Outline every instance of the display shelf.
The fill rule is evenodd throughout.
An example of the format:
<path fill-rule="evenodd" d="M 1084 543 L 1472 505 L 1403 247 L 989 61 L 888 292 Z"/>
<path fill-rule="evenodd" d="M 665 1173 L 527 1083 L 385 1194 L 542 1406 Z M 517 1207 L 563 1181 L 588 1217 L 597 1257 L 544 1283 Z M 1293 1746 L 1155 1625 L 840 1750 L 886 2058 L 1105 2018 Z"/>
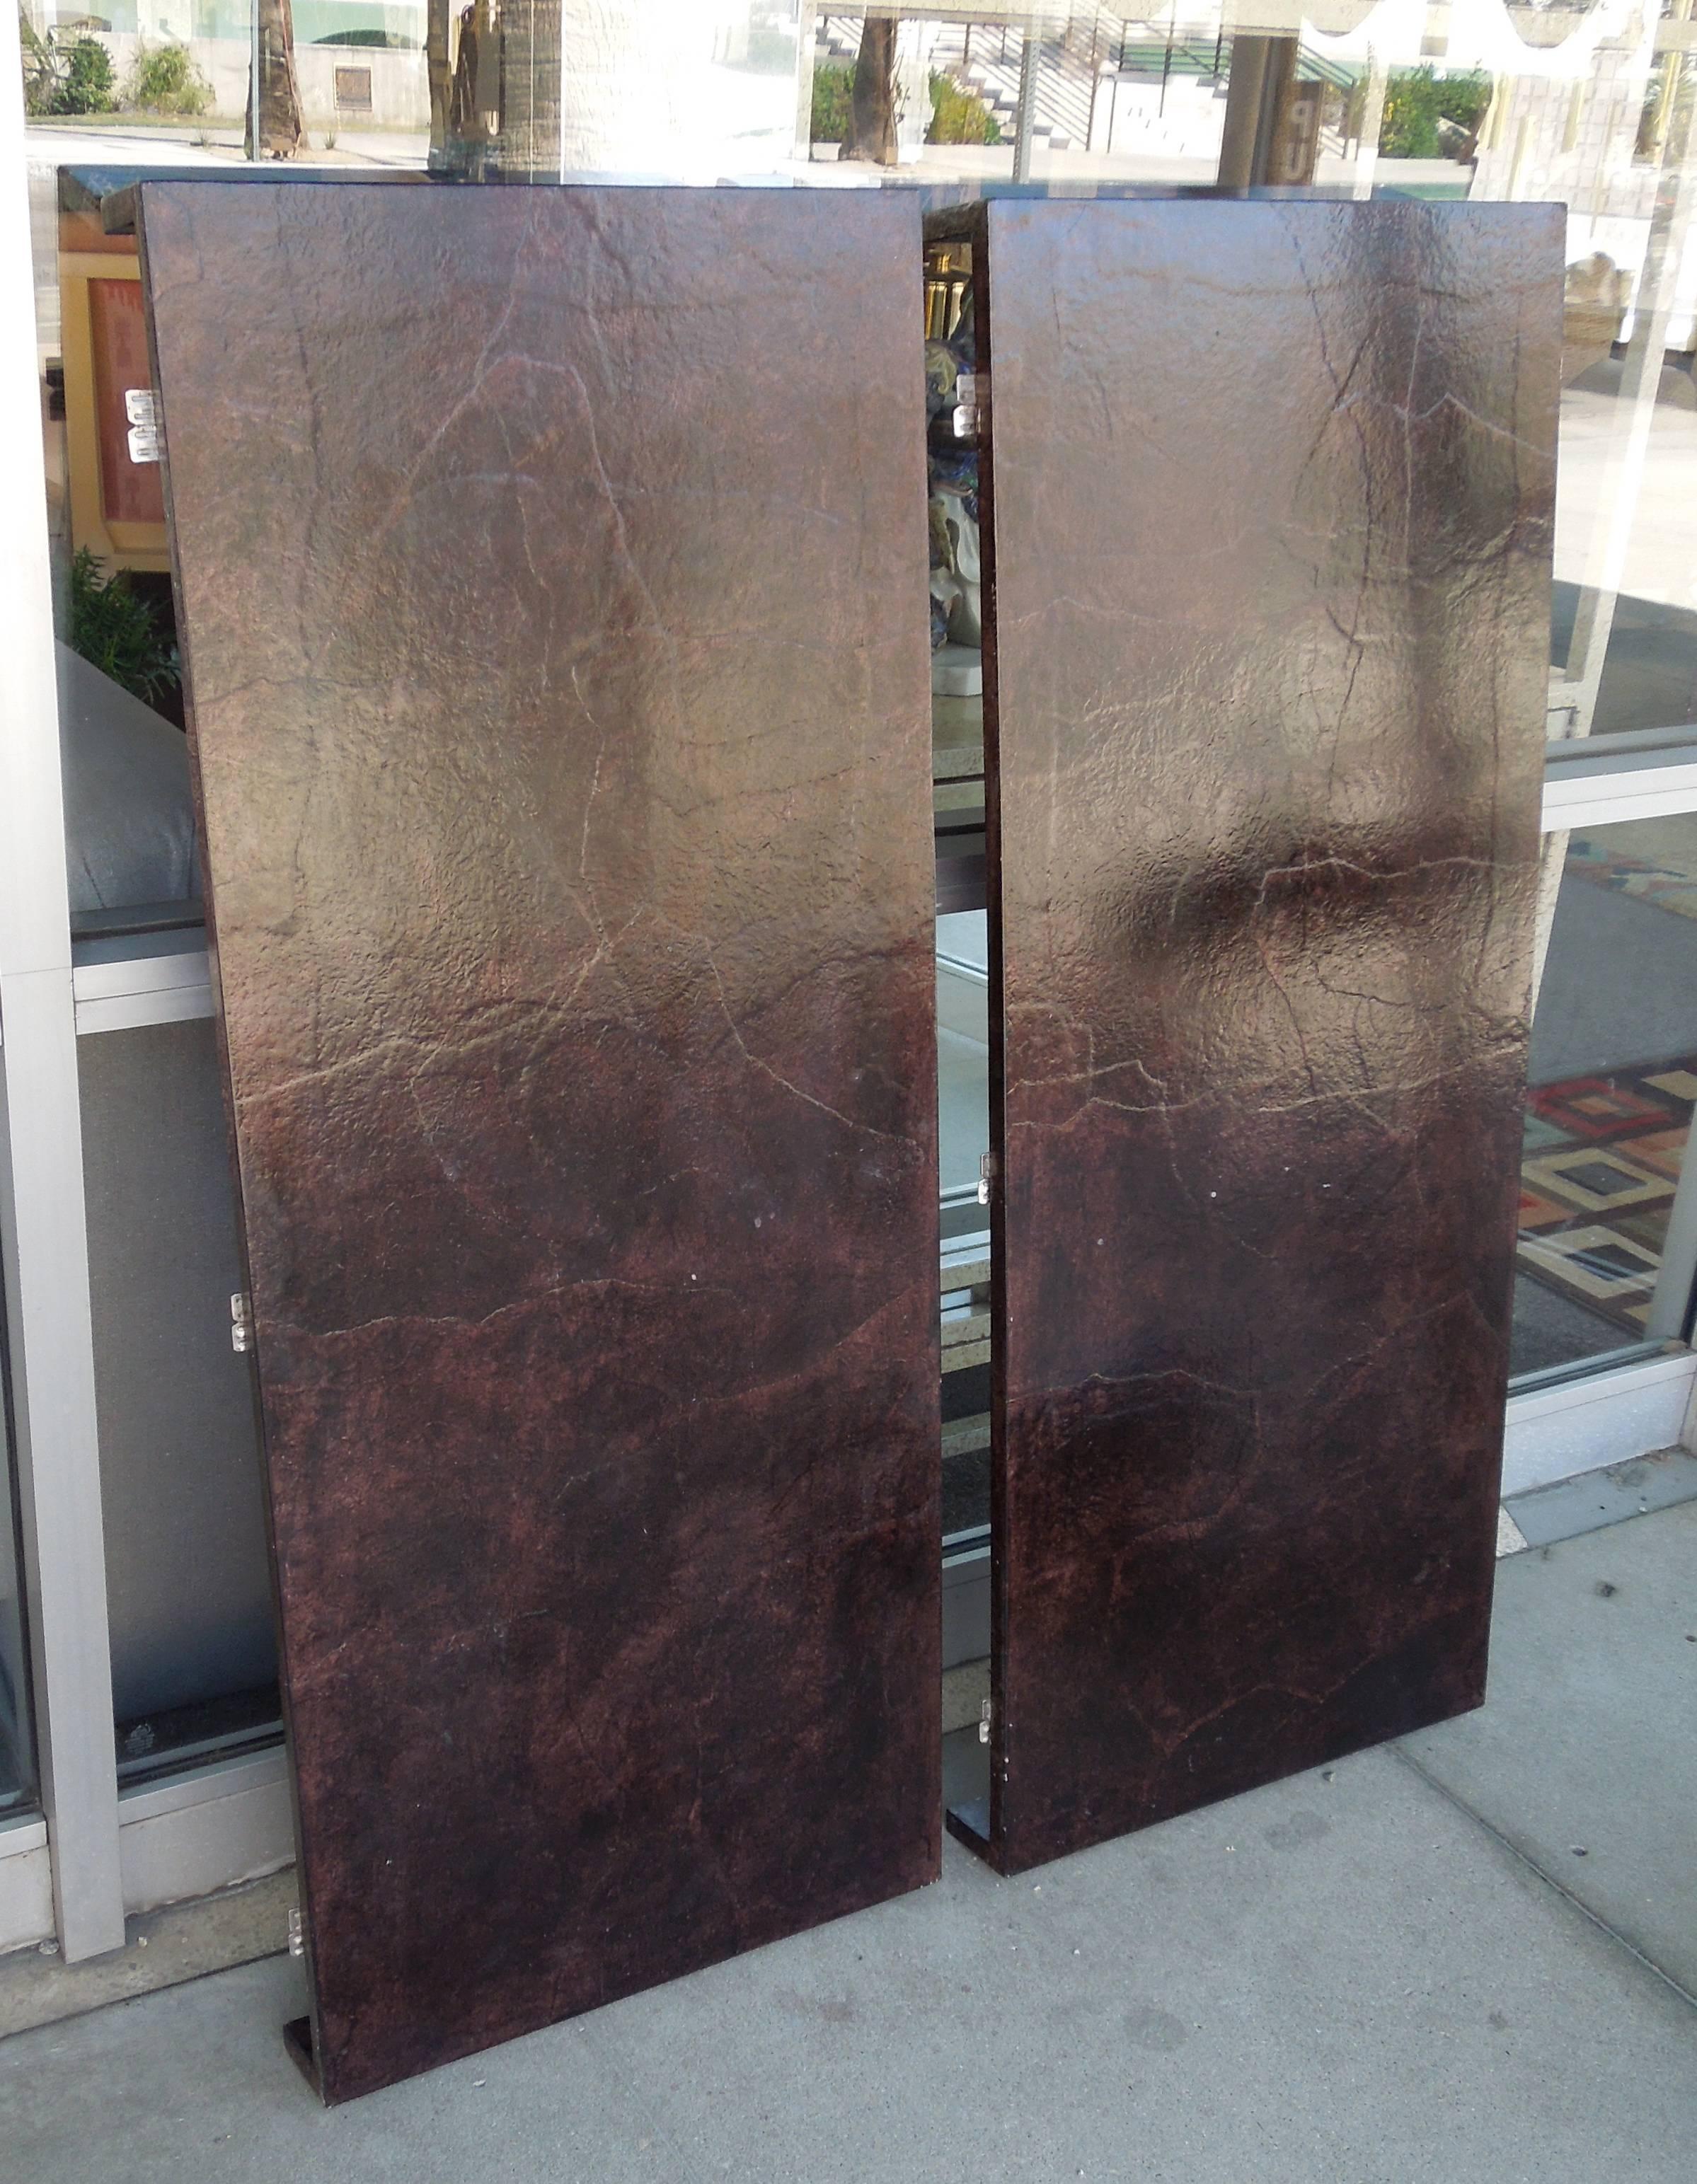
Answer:
<path fill-rule="evenodd" d="M 204 928 L 198 924 L 170 929 L 73 939 L 73 976 L 76 1030 L 79 1036 L 208 1017 L 214 1012 Z"/>

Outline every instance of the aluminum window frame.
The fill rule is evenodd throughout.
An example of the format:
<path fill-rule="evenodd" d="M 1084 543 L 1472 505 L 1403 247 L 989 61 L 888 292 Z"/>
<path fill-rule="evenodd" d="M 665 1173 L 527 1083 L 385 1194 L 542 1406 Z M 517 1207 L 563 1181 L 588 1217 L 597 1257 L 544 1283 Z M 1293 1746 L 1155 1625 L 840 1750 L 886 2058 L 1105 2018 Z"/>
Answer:
<path fill-rule="evenodd" d="M 14 498 L 0 544 L 0 1062 L 4 1074 L 3 1138 L 0 1138 L 0 1243 L 10 1346 L 37 1759 L 58 1944 L 70 1962 L 122 1946 L 125 1934 L 77 1071 L 44 448 L 42 443 L 21 58 L 17 17 L 6 12 L 0 24 L 0 291 L 14 303 L 0 315 L 0 413 L 14 420 Z"/>

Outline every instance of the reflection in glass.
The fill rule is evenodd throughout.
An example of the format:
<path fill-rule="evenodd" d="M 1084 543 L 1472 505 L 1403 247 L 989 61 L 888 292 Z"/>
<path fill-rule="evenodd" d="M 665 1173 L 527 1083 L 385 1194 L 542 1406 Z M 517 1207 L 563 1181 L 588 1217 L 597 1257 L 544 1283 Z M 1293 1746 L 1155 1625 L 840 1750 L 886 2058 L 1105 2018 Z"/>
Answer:
<path fill-rule="evenodd" d="M 426 43 L 430 170 L 470 181 L 554 181 L 570 176 L 702 183 L 780 171 L 795 158 L 801 92 L 798 12 L 792 0 L 429 0 Z"/>
<path fill-rule="evenodd" d="M 245 149 L 249 159 L 276 160 L 293 159 L 307 148 L 304 109 L 296 57 L 295 34 L 290 0 L 252 0 L 252 44 Z"/>
<path fill-rule="evenodd" d="M 1569 206 L 1560 474 L 1552 627 L 1549 733 L 1558 738 L 1685 726 L 1697 720 L 1697 545 L 1689 516 L 1697 476 L 1697 384 L 1691 375 L 1697 267 L 1688 229 L 1694 112 L 1692 68 L 1683 52 L 1661 50 L 1654 10 L 1627 27 L 1611 25 L 1600 9 L 1497 87 L 1482 136 L 1471 197 L 1559 199 Z"/>
<path fill-rule="evenodd" d="M 896 17 L 762 0 L 197 0 L 187 14 L 157 0 L 127 0 L 102 18 L 69 14 L 54 41 L 92 40 L 104 54 L 128 159 L 227 161 L 244 147 L 254 28 L 259 28 L 261 153 L 360 174 L 410 166 L 466 180 L 779 180 L 819 187 L 1030 182 L 1056 191 L 1264 185 L 1445 201 L 1555 200 L 1567 207 L 1561 443 L 1548 725 L 1559 738 L 1697 723 L 1697 223 L 1689 220 L 1696 100 L 1684 6 L 1346 5 L 1304 18 L 1213 0 L 1139 18 L 1059 0 Z M 1678 866 L 1676 821 L 1654 844 L 1601 855 L 1571 843 L 1535 1034 L 1529 1162 L 1529 1221 L 1522 1234 L 1516 1366 L 1527 1371 L 1669 1331 L 1684 1308 L 1668 1233 L 1677 1181 L 1640 1150 L 1620 1154 L 1669 1184 L 1634 1200 L 1607 1187 L 1617 1138 L 1588 1138 L 1560 1087 L 1596 1079 L 1585 1098 L 1616 1098 L 1616 1077 L 1697 1054 L 1677 1014 L 1685 920 L 1654 874 Z M 129 717 L 125 767 L 68 772 L 74 901 L 82 919 L 193 895 L 178 752 Z M 940 925 L 945 1240 L 974 1234 L 982 1106 L 969 939 L 946 917 Z M 935 797 L 944 906 L 982 900 L 983 703 L 967 673 L 934 695 Z M 975 607 L 970 433 L 952 434 L 952 390 L 939 388 L 931 436 L 935 607 L 947 647 L 971 653 Z M 25 61 L 41 158 L 103 157 L 110 116 L 64 109 L 51 53 Z M 937 371 L 970 367 L 960 332 L 970 259 L 958 245 L 929 253 L 925 332 Z M 180 47 L 175 105 L 139 105 L 141 54 Z M 106 492 L 92 430 L 60 465 L 88 499 Z M 103 566 L 163 586 L 162 534 L 152 560 L 103 543 Z M 88 245 L 61 230 L 65 265 Z"/>
<path fill-rule="evenodd" d="M 1635 1344 L 1683 1336 L 1697 1255 L 1697 1183 L 1687 1185 L 1685 1151 L 1697 1091 L 1697 814 L 1606 827 L 1569 836 L 1553 932 L 1533 1028 L 1526 1116 L 1514 1329 L 1514 1370 L 1523 1373 L 1577 1362 Z"/>

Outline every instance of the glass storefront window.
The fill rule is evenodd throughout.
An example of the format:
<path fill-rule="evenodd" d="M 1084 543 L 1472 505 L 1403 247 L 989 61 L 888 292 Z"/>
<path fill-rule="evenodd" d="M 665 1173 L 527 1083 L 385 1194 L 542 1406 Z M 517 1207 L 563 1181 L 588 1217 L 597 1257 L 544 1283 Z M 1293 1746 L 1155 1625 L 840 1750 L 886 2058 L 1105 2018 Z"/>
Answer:
<path fill-rule="evenodd" d="M 248 1363 L 230 1346 L 228 1298 L 242 1284 L 212 1023 L 203 1020 L 84 1035 L 78 1051 L 114 1718 L 120 1780 L 129 1783 L 198 1758 L 227 1755 L 276 1737 L 279 1714 L 260 1466 Z"/>
<path fill-rule="evenodd" d="M 1019 185 L 1068 193 L 1256 187 L 1447 201 L 1558 200 L 1567 210 L 1561 435 L 1547 728 L 1552 740 L 1697 738 L 1697 226 L 1690 220 L 1697 76 L 1685 0 L 1432 0 L 1200 1 L 1186 13 L 1133 18 L 1063 0 L 1008 0 L 963 14 L 734 0 L 131 0 L 92 16 L 71 0 L 26 0 L 25 71 L 37 188 L 38 292 L 62 608 L 78 551 L 148 607 L 168 654 L 170 592 L 158 472 L 124 468 L 122 396 L 145 377 L 133 242 L 103 234 L 96 199 L 58 182 L 62 168 L 240 165 L 514 184 L 578 180 L 930 188 L 938 198 Z M 267 1734 L 275 1713 L 259 1507 L 241 1370 L 218 1349 L 220 1295 L 235 1284 L 221 1145 L 207 1028 L 159 1024 L 84 1042 L 86 1128 L 120 1760 L 126 1776 Z M 1512 1360 L 1516 1374 L 1583 1368 L 1685 1337 L 1697 1234 L 1682 1157 L 1696 1091 L 1697 813 L 1553 838 L 1562 872 L 1532 1034 Z M 976 1193 L 990 1106 L 982 700 L 967 659 L 935 695 L 946 1531 L 962 1537 L 987 1516 L 987 1225 Z M 66 696 L 68 850 L 79 968 L 204 946 L 179 719 L 170 684 L 108 690 L 72 662 Z M 951 438 L 946 389 L 932 415 L 933 604 L 950 648 L 971 655 L 978 595 L 969 431 Z M 9 1476 L 0 1455 L 0 1811 L 34 1793 Z M 941 348 L 956 335 L 972 266 L 958 244 L 927 252 L 924 338 Z M 177 1596 L 175 1563 L 187 1540 L 220 1574 L 193 1602 Z"/>
<path fill-rule="evenodd" d="M 34 1741 L 26 1656 L 19 1514 L 12 1451 L 11 1407 L 8 1382 L 0 1391 L 0 1817 L 32 1803 L 36 1791 Z M 0 1357 L 0 1381 L 4 1379 L 4 1359 Z"/>
<path fill-rule="evenodd" d="M 1683 1338 L 1697 1252 L 1697 1185 L 1687 1184 L 1685 1152 L 1697 1092 L 1697 813 L 1603 827 L 1568 836 L 1555 916 L 1533 1029 L 1525 1124 L 1514 1332 L 1515 1368 L 1522 1373 L 1566 1365 L 1645 1342 Z"/>

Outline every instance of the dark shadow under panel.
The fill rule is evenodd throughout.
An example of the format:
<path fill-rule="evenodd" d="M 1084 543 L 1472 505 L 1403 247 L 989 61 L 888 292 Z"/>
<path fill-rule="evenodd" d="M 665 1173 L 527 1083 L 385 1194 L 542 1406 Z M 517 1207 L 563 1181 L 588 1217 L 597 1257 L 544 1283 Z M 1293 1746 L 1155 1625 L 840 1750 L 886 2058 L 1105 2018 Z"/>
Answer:
<path fill-rule="evenodd" d="M 1549 208 L 1297 203 L 999 203 L 986 208 L 991 546 L 996 615 L 989 677 L 991 912 L 1005 1009 L 991 1138 L 998 1153 L 995 1726 L 989 1855 L 1013 1870 L 1465 1708 L 1482 1696 L 1491 1590 L 1538 815 L 1561 265 L 1560 214 Z"/>
<path fill-rule="evenodd" d="M 929 746 L 917 212 L 898 198 L 743 191 L 395 189 L 209 183 L 145 187 L 142 222 L 263 1411 L 311 1971 L 313 2069 L 337 2100 L 929 1880 L 939 1858 L 938 1351 Z"/>

